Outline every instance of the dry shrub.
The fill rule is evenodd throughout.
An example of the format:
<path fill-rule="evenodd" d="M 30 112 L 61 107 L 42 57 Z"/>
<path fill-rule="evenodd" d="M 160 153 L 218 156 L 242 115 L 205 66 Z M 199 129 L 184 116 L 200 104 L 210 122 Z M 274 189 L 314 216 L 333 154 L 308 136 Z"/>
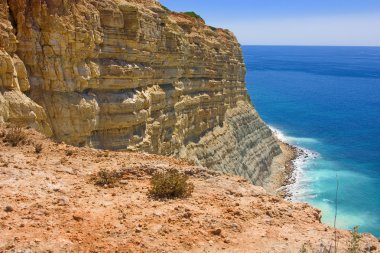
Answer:
<path fill-rule="evenodd" d="M 105 187 L 113 187 L 116 183 L 118 180 L 118 179 L 122 177 L 121 173 L 118 172 L 114 170 L 113 171 L 105 169 L 102 169 L 92 177 L 92 181 L 93 181 L 95 185 Z"/>
<path fill-rule="evenodd" d="M 4 137 L 4 141 L 10 144 L 14 147 L 21 143 L 21 144 L 25 143 L 26 139 L 26 133 L 23 131 L 21 127 L 12 126 L 6 133 Z"/>
<path fill-rule="evenodd" d="M 356 226 L 350 231 L 351 235 L 351 239 L 348 243 L 348 252 L 351 253 L 357 253 L 362 252 L 359 245 L 361 240 L 362 236 L 358 231 L 359 226 Z"/>
<path fill-rule="evenodd" d="M 39 152 L 40 154 L 42 150 L 43 148 L 43 147 L 41 143 L 37 143 L 39 144 L 35 144 L 34 149 L 35 147 L 35 153 L 39 154 Z"/>
<path fill-rule="evenodd" d="M 299 253 L 331 253 L 338 252 L 333 249 L 332 244 L 330 245 L 325 244 L 321 239 L 321 242 L 319 246 L 319 248 L 315 249 L 312 245 L 310 241 L 304 243 L 299 251 Z"/>
<path fill-rule="evenodd" d="M 74 151 L 70 149 L 66 150 L 65 151 L 66 156 L 72 156 L 74 153 Z"/>
<path fill-rule="evenodd" d="M 188 176 L 181 173 L 175 169 L 170 169 L 165 172 L 159 172 L 153 175 L 151 179 L 151 188 L 149 194 L 151 197 L 163 199 L 168 198 L 166 199 L 173 198 L 183 198 L 191 196 L 194 189 L 194 185 L 188 182 Z"/>

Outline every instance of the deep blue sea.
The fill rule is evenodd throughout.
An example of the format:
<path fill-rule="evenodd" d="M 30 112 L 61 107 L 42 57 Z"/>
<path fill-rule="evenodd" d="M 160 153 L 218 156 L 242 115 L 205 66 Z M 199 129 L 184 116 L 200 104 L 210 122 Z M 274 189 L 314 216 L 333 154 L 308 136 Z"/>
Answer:
<path fill-rule="evenodd" d="M 361 232 L 370 232 L 380 238 L 380 47 L 310 47 L 288 46 L 242 46 L 247 67 L 247 85 L 249 93 L 256 108 L 264 120 L 280 134 L 287 141 L 306 150 L 308 157 L 304 156 L 296 160 L 295 183 L 288 188 L 293 194 L 292 200 L 307 202 L 322 210 L 322 222 L 332 225 L 334 218 L 336 185 L 338 181 L 338 204 L 337 227 L 351 229 L 358 224 Z"/>

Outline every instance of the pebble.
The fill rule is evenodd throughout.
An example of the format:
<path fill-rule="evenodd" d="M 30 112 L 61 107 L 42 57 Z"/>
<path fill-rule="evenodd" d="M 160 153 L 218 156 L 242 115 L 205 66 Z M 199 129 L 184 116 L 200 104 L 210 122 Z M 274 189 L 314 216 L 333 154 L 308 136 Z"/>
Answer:
<path fill-rule="evenodd" d="M 128 184 L 128 180 L 120 180 L 119 183 L 124 185 Z"/>
<path fill-rule="evenodd" d="M 73 215 L 73 218 L 74 220 L 80 222 L 78 221 L 83 221 L 84 220 L 83 217 L 77 215 Z"/>
<path fill-rule="evenodd" d="M 211 231 L 212 234 L 217 236 L 221 235 L 222 230 L 219 228 Z"/>

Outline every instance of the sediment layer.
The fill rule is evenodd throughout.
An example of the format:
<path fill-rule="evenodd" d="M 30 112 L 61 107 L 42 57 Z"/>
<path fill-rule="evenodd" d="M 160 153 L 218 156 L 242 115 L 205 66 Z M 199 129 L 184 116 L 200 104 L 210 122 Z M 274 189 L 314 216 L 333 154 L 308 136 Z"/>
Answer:
<path fill-rule="evenodd" d="M 0 5 L 0 72 L 1 76 L 0 111 L 0 120 L 29 125 L 58 140 L 78 146 L 89 146 L 97 148 L 131 150 L 184 157 L 215 169 L 232 172 L 244 176 L 253 182 L 261 184 L 270 173 L 269 166 L 274 156 L 281 152 L 270 131 L 257 114 L 248 99 L 245 83 L 245 69 L 240 46 L 232 32 L 207 26 L 202 19 L 168 11 L 155 1 L 119 0 L 80 0 L 76 1 L 56 0 L 35 1 L 31 0 L 21 0 L 7 1 L 1 0 Z"/>

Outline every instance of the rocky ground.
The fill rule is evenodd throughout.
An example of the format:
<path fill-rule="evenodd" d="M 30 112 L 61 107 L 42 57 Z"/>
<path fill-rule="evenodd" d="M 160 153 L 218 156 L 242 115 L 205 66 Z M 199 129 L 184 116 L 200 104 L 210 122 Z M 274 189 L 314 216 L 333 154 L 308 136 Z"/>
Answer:
<path fill-rule="evenodd" d="M 63 144 L 56 143 L 31 130 L 24 130 L 27 139 L 15 147 L 4 141 L 4 135 L 11 129 L 1 126 L 0 131 L 0 208 L 0 252 L 298 252 L 305 243 L 317 249 L 323 244 L 328 247 L 333 243 L 334 229 L 320 223 L 321 213 L 307 204 L 288 202 L 278 197 L 267 194 L 261 187 L 253 186 L 240 177 L 223 174 L 192 165 L 186 162 L 167 157 L 137 153 L 103 151 L 87 148 L 77 148 Z M 155 171 L 176 168 L 190 176 L 190 181 L 196 186 L 193 194 L 190 198 L 163 201 L 153 200 L 146 195 L 150 187 L 149 179 Z M 120 177 L 115 187 L 102 187 L 94 185 L 90 178 L 101 169 L 118 170 Z M 367 248 L 372 252 L 379 252 L 380 244 L 376 238 L 365 234 L 361 241 L 362 249 Z M 346 252 L 347 242 L 351 237 L 348 231 L 338 230 L 339 252 Z M 42 152 L 36 153 L 37 143 L 42 145 Z"/>

